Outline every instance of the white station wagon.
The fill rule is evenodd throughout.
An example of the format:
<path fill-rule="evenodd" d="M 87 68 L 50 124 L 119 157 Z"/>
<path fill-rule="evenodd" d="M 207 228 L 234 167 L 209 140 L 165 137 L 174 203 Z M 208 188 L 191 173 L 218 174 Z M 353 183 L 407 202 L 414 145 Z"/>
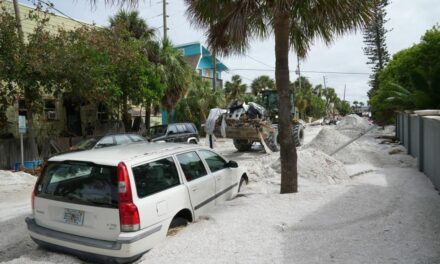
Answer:
<path fill-rule="evenodd" d="M 242 184 L 248 180 L 245 170 L 239 168 L 236 162 L 227 160 L 212 150 L 195 145 L 186 145 L 163 143 L 135 143 L 126 145 L 66 154 L 51 158 L 36 183 L 32 198 L 33 217 L 28 217 L 26 221 L 31 238 L 41 246 L 96 261 L 117 263 L 134 261 L 166 237 L 168 230 L 178 225 L 193 221 L 217 203 L 233 198 L 238 192 Z"/>

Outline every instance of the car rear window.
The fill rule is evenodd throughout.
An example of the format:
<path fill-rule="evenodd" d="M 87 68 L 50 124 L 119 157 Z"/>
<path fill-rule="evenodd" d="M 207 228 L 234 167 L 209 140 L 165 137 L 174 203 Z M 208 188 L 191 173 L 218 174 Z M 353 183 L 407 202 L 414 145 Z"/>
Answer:
<path fill-rule="evenodd" d="M 188 132 L 191 133 L 197 133 L 197 131 L 194 126 L 193 124 L 187 123 L 185 125 Z"/>
<path fill-rule="evenodd" d="M 41 178 L 38 183 L 36 191 L 36 195 L 40 197 L 67 202 L 96 206 L 118 208 L 117 167 L 99 165 L 83 162 L 49 162 Z"/>
<path fill-rule="evenodd" d="M 140 198 L 157 193 L 180 184 L 179 176 L 173 159 L 171 157 L 147 163 L 139 166 L 133 167 L 132 171 L 134 175 L 138 196 Z"/>

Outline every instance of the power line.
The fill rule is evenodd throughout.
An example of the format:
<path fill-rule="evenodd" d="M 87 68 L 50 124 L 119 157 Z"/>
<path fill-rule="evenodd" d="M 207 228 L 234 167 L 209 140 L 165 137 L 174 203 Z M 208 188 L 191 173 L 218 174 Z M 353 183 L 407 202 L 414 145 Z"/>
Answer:
<path fill-rule="evenodd" d="M 265 63 L 252 57 L 248 55 L 245 55 L 252 60 L 261 64 L 268 67 L 275 69 L 275 67 Z"/>
<path fill-rule="evenodd" d="M 68 15 L 62 11 L 55 7 L 55 5 L 49 1 L 50 2 L 46 2 L 42 0 L 39 0 L 40 2 L 44 4 L 49 8 L 54 10 L 60 14 L 64 16 L 81 24 L 86 25 L 90 25 L 81 21 L 79 21 Z M 30 0 L 29 0 L 27 1 L 34 5 L 36 4 Z"/>
<path fill-rule="evenodd" d="M 316 71 L 306 70 L 302 70 L 302 72 L 307 73 L 327 74 L 334 74 L 353 75 L 370 75 L 370 73 L 354 72 L 347 72 L 329 71 Z M 269 72 L 273 72 L 276 70 L 274 69 L 264 69 L 246 68 L 238 68 L 234 69 L 231 69 L 231 71 L 250 71 Z M 293 70 L 288 71 L 294 73 L 297 71 Z"/>
<path fill-rule="evenodd" d="M 150 20 L 155 18 L 160 17 L 164 14 L 162 13 L 160 13 L 160 14 L 146 18 L 146 20 Z"/>

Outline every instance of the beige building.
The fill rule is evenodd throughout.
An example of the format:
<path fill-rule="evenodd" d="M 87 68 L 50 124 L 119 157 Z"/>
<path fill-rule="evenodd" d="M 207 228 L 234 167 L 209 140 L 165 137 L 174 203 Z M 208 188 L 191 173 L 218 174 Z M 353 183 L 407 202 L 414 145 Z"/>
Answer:
<path fill-rule="evenodd" d="M 81 99 L 70 96 L 63 96 L 56 98 L 51 95 L 44 95 L 43 109 L 41 113 L 36 113 L 34 118 L 35 134 L 42 136 L 53 136 L 57 135 L 74 136 L 79 136 L 84 135 L 88 122 L 98 124 L 94 132 L 97 133 L 108 130 L 109 126 L 108 122 L 109 116 L 105 105 L 98 105 L 90 104 Z M 27 115 L 26 110 L 25 101 L 21 98 L 17 98 L 15 105 L 7 110 L 8 124 L 7 131 L 0 131 L 11 133 L 16 137 L 18 136 L 18 115 Z M 48 25 L 49 30 L 55 34 L 60 27 L 66 30 L 73 30 L 84 25 L 95 26 L 58 15 L 50 14 Z M 35 11 L 35 7 L 19 4 L 21 20 L 25 38 L 32 32 L 36 26 L 36 22 L 29 19 L 29 12 Z M 0 0 L 0 6 L 4 8 L 8 12 L 14 15 L 13 3 L 10 1 Z"/>

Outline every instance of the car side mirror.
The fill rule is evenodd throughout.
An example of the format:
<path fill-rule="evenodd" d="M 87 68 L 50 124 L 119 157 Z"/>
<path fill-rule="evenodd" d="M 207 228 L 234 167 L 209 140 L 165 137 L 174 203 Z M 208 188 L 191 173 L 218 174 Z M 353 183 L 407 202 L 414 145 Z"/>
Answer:
<path fill-rule="evenodd" d="M 238 163 L 234 161 L 230 160 L 227 164 L 227 167 L 230 168 L 238 168 Z"/>

